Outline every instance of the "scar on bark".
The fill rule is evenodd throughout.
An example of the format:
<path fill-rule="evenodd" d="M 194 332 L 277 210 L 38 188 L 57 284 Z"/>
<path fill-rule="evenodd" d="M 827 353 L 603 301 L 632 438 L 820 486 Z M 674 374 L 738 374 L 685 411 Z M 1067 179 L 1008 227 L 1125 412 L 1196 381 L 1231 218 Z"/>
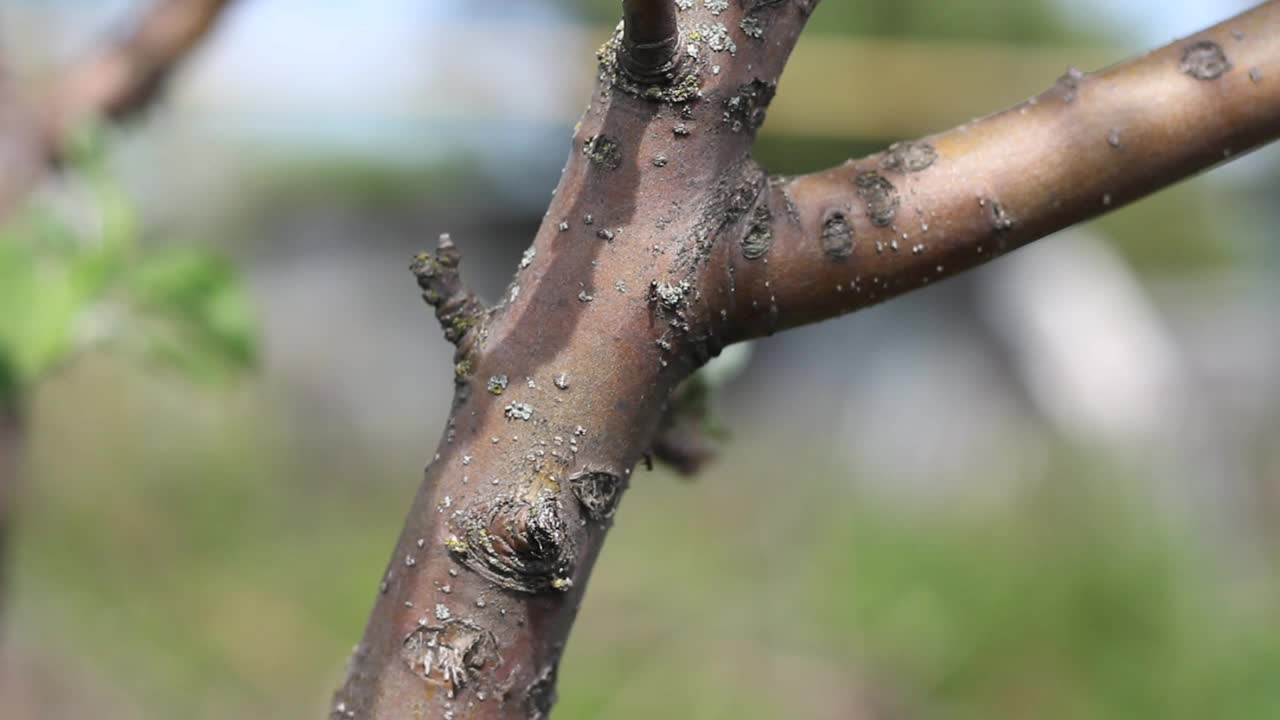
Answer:
<path fill-rule="evenodd" d="M 511 590 L 531 594 L 553 591 L 565 592 L 572 587 L 572 574 L 576 559 L 575 545 L 556 494 L 547 492 L 532 499 L 506 495 L 473 507 L 457 516 L 454 523 L 458 532 L 446 541 L 446 547 L 454 559 L 496 584 Z"/>
<path fill-rule="evenodd" d="M 480 672 L 486 665 L 502 664 L 495 635 L 471 620 L 451 618 L 446 607 L 437 606 L 435 621 L 423 618 L 402 642 L 402 656 L 409 670 L 419 675 L 426 681 L 446 686 L 451 699 L 467 686 L 475 683 Z"/>
<path fill-rule="evenodd" d="M 448 234 L 442 234 L 439 238 L 435 254 L 421 253 L 415 257 L 410 267 L 417 279 L 424 300 L 433 307 L 446 339 L 458 348 L 455 358 L 457 379 L 461 380 L 472 373 L 471 358 L 476 347 L 479 331 L 488 309 L 463 282 L 458 269 L 461 261 L 460 253 Z"/>

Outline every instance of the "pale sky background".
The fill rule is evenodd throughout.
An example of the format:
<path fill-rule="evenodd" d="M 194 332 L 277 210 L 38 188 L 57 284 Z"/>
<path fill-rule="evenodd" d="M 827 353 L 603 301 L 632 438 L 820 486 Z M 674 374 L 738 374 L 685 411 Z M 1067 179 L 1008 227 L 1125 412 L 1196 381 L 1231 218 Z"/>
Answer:
<path fill-rule="evenodd" d="M 185 70 L 166 108 L 180 132 L 265 143 L 272 149 L 332 153 L 418 167 L 435 159 L 463 157 L 524 200 L 543 202 L 543 188 L 521 188 L 522 179 L 556 173 L 563 159 L 567 113 L 584 102 L 583 85 L 565 80 L 588 77 L 594 44 L 585 44 L 581 35 L 556 34 L 570 18 L 550 0 L 242 0 Z M 17 50 L 72 58 L 99 42 L 104 33 L 131 26 L 132 16 L 148 0 L 0 0 L 0 40 Z M 1120 31 L 1133 51 L 1160 44 L 1223 19 L 1252 4 L 1249 0 L 1058 0 L 1082 26 L 1104 23 Z M 49 33 L 19 33 L 30 10 L 55 10 L 58 34 L 50 48 Z M 530 24 L 546 29 L 531 33 Z"/>

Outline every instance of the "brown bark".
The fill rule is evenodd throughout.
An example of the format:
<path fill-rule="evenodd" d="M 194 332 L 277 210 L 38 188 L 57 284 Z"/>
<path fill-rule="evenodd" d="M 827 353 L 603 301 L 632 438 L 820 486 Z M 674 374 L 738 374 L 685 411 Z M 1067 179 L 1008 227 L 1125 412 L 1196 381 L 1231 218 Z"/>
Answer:
<path fill-rule="evenodd" d="M 233 0 L 160 0 L 142 16 L 132 32 L 69 67 L 43 103 L 35 104 L 25 100 L 0 76 L 0 152 L 5 162 L 5 173 L 0 179 L 0 220 L 6 217 L 25 197 L 65 149 L 69 133 L 80 124 L 98 116 L 121 120 L 141 110 L 158 97 L 166 80 L 185 57 L 213 27 Z"/>
<path fill-rule="evenodd" d="M 1070 70 L 1045 92 L 1009 110 L 821 172 L 792 179 L 776 179 L 759 215 L 767 220 L 747 225 L 729 262 L 736 272 L 736 310 L 730 319 L 732 340 L 755 336 L 853 311 L 960 272 L 1067 226 L 1101 214 L 1268 142 L 1280 134 L 1280 4 L 1268 2 L 1231 20 L 1130 61 L 1088 75 Z"/>
<path fill-rule="evenodd" d="M 455 403 L 447 428 L 396 545 L 365 631 L 330 711 L 334 718 L 542 718 L 550 712 L 558 661 L 596 556 L 631 470 L 649 447 L 673 386 L 728 342 L 843 312 L 874 300 L 977 262 L 1168 183 L 1280 133 L 1274 76 L 1280 77 L 1280 2 L 1273 2 L 1222 27 L 1092 78 L 1070 74 L 1037 102 L 930 140 L 808 178 L 771 181 L 750 158 L 750 146 L 781 70 L 813 2 L 745 0 L 716 13 L 701 3 L 679 13 L 685 55 L 674 76 L 652 86 L 618 71 L 619 35 L 601 50 L 601 82 L 573 138 L 573 150 L 546 217 L 502 304 L 484 310 L 458 284 L 453 246 L 414 261 L 415 274 L 458 350 Z M 901 246 L 901 232 L 927 247 L 916 254 Z M 1228 54 L 1230 69 L 1201 41 L 1211 41 Z M 875 240 L 900 242 L 876 254 Z"/>

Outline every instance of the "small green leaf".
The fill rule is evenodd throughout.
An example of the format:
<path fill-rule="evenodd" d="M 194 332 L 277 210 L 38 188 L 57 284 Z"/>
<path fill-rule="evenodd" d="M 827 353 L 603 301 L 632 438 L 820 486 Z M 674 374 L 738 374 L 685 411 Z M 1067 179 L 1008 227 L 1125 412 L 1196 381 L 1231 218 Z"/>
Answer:
<path fill-rule="evenodd" d="M 126 291 L 138 316 L 133 345 L 146 356 L 201 379 L 222 379 L 248 368 L 256 358 L 256 333 L 251 305 L 232 265 L 224 259 L 190 249 L 175 249 L 156 252 L 137 262 L 127 272 L 125 281 Z"/>

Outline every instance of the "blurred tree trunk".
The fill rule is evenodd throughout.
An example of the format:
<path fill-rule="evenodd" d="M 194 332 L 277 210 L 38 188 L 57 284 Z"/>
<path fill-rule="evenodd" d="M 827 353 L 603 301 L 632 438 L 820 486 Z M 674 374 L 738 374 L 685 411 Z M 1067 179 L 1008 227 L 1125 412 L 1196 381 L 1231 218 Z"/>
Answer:
<path fill-rule="evenodd" d="M 0 605 L 3 604 L 9 578 L 9 544 L 14 530 L 12 526 L 16 514 L 13 507 L 16 502 L 25 438 L 24 425 L 17 405 L 0 400 Z"/>
<path fill-rule="evenodd" d="M 1214 28 L 1093 75 L 1070 69 L 1046 91 L 1005 112 L 802 177 L 770 177 L 751 157 L 752 141 L 814 0 L 741 0 L 735 3 L 623 0 L 626 23 L 599 52 L 599 84 L 575 133 L 570 158 L 542 224 L 500 305 L 486 309 L 459 280 L 459 250 L 446 235 L 435 253 L 419 255 L 411 266 L 448 339 L 457 346 L 454 408 L 379 587 L 371 617 L 331 708 L 331 718 L 543 718 L 551 711 L 559 660 L 592 567 L 631 473 L 664 425 L 673 388 L 728 344 L 854 311 L 955 274 L 1072 224 L 1111 210 L 1280 135 L 1280 1 L 1274 0 Z M 832 72 L 876 72 L 875 68 L 832 68 Z"/>

